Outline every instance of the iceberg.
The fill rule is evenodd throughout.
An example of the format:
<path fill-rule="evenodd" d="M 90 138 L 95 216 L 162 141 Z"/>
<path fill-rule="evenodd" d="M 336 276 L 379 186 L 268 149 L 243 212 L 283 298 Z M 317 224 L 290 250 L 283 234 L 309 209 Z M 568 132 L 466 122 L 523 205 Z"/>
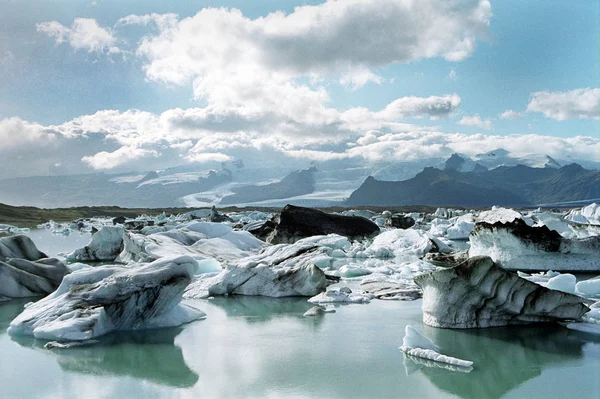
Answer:
<path fill-rule="evenodd" d="M 482 328 L 518 324 L 528 324 L 542 322 L 554 322 L 568 320 L 579 320 L 589 309 L 585 304 L 583 298 L 556 290 L 551 290 L 529 281 L 500 267 L 489 257 L 480 256 L 471 258 L 458 266 L 416 276 L 414 282 L 423 289 L 423 322 L 431 327 L 452 328 Z"/>
<path fill-rule="evenodd" d="M 470 236 L 470 242 L 469 257 L 482 255 L 489 256 L 502 267 L 511 270 L 542 270 L 575 271 L 599 271 L 600 255 L 600 236 L 577 239 L 568 239 L 563 237 L 557 232 L 545 226 L 537 227 L 528 226 L 522 219 L 516 219 L 508 223 L 497 222 L 493 224 L 485 223 L 478 223 Z"/>
<path fill-rule="evenodd" d="M 64 276 L 68 274 L 69 270 L 60 260 L 53 258 L 48 258 L 43 252 L 39 251 L 31 239 L 23 235 L 0 238 L 0 297 L 8 299 L 47 295 L 54 291 L 60 284 Z"/>
<path fill-rule="evenodd" d="M 123 238 L 124 234 L 124 228 L 120 226 L 102 226 L 99 231 L 92 235 L 90 243 L 84 247 L 67 254 L 67 260 L 83 262 L 93 262 L 114 261 L 124 248 Z"/>
<path fill-rule="evenodd" d="M 243 295 L 277 297 L 296 296 L 313 296 L 325 290 L 327 284 L 326 277 L 323 271 L 315 265 L 315 261 L 325 256 L 326 248 L 307 243 L 296 243 L 294 244 L 279 244 L 265 248 L 262 253 L 237 260 L 224 263 L 225 267 L 220 273 L 199 276 L 186 290 L 184 297 L 189 298 L 204 298 L 217 295 Z"/>
<path fill-rule="evenodd" d="M 45 298 L 26 307 L 23 312 L 11 322 L 8 332 L 13 335 L 27 335 L 50 341 L 82 341 L 91 340 L 114 331 L 124 331 L 176 326 L 205 317 L 203 312 L 180 302 L 185 288 L 190 282 L 196 266 L 195 260 L 188 257 L 179 257 L 131 267 L 103 266 L 80 270 L 65 277 L 57 290 Z"/>

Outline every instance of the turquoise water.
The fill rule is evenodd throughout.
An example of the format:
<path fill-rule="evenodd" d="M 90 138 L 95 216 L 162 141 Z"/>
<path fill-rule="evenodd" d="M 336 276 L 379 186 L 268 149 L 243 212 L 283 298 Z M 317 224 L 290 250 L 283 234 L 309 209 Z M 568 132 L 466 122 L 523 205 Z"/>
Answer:
<path fill-rule="evenodd" d="M 478 398 L 537 398 L 562 397 L 595 398 L 600 390 L 600 339 L 555 326 L 504 328 L 477 330 L 443 330 L 422 326 L 419 302 L 397 302 L 375 301 L 366 305 L 337 306 L 337 312 L 320 318 L 306 318 L 301 315 L 312 306 L 302 298 L 276 299 L 249 297 L 230 297 L 192 302 L 207 313 L 208 318 L 179 328 L 133 333 L 122 333 L 105 337 L 98 345 L 61 350 L 44 350 L 41 343 L 29 338 L 14 339 L 5 333 L 8 323 L 20 311 L 23 301 L 0 305 L 0 364 L 1 396 L 8 398 L 197 398 L 434 398 L 455 397 Z M 404 356 L 397 348 L 401 343 L 406 324 L 417 326 L 438 344 L 446 354 L 475 361 L 471 374 L 421 366 Z"/>

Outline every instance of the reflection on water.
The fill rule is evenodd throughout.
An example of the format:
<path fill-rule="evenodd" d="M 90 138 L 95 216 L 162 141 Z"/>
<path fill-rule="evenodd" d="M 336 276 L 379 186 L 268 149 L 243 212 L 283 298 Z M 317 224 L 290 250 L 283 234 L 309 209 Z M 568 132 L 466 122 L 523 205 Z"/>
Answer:
<path fill-rule="evenodd" d="M 453 330 L 426 328 L 426 333 L 441 348 L 443 353 L 456 357 L 474 361 L 474 370 L 470 374 L 448 373 L 433 369 L 422 369 L 423 373 L 429 378 L 434 385 L 445 391 L 467 398 L 499 398 L 524 382 L 540 375 L 544 368 L 550 366 L 556 367 L 562 363 L 580 359 L 584 342 L 569 330 L 557 325 L 543 325 L 524 327 L 505 327 L 485 329 Z"/>
<path fill-rule="evenodd" d="M 249 323 L 262 323 L 271 321 L 273 319 L 286 316 L 296 317 L 300 316 L 314 305 L 307 302 L 306 298 L 300 297 L 296 297 L 280 298 L 276 299 L 267 297 L 252 297 L 238 296 L 216 297 L 209 302 L 223 309 L 228 317 L 238 317 L 242 318 Z"/>
<path fill-rule="evenodd" d="M 173 387 L 192 387 L 198 379 L 198 375 L 187 366 L 184 360 L 181 348 L 175 345 L 175 339 L 181 332 L 182 328 L 169 328 L 138 332 L 126 332 L 111 334 L 100 338 L 97 344 L 67 349 L 59 349 L 47 350 L 43 348 L 45 342 L 26 337 L 11 337 L 14 341 L 25 347 L 30 347 L 55 356 L 60 368 L 66 372 L 100 376 L 112 375 L 123 377 L 131 377 Z"/>
<path fill-rule="evenodd" d="M 15 340 L 0 334 L 0 380 L 9 397 L 77 397 L 90 396 L 89 386 L 103 387 L 104 397 L 148 398 L 157 397 L 262 398 L 267 397 L 345 398 L 432 397 L 498 398 L 510 395 L 517 397 L 548 397 L 548 387 L 556 383 L 556 371 L 567 380 L 598 381 L 599 345 L 578 334 L 557 326 L 519 327 L 472 330 L 445 330 L 426 327 L 421 324 L 421 301 L 407 302 L 375 301 L 367 305 L 338 306 L 337 312 L 318 318 L 306 318 L 301 315 L 312 306 L 303 298 L 272 299 L 233 296 L 192 302 L 207 313 L 207 319 L 175 329 L 116 334 L 104 337 L 98 345 L 61 350 L 42 350 L 43 342 L 22 338 Z M 407 323 L 420 328 L 448 355 L 474 361 L 473 370 L 468 374 L 430 367 L 434 365 L 405 357 L 398 349 Z M 22 302 L 0 305 L 0 327 L 4 330 L 10 321 L 22 308 Z M 578 398 L 594 397 L 594 389 L 579 382 Z M 23 385 L 34 370 L 45 383 Z M 60 386 L 52 385 L 52 381 L 61 381 Z"/>
<path fill-rule="evenodd" d="M 26 298 L 24 299 L 14 299 L 7 302 L 0 302 L 0 335 L 5 333 L 11 322 L 17 315 L 21 313 L 25 304 L 32 301 L 37 300 L 34 298 Z"/>

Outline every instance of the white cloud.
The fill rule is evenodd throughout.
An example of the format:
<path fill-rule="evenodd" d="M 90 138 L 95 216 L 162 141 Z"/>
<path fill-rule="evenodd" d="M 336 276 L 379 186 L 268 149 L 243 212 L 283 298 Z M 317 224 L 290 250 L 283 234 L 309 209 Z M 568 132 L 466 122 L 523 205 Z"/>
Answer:
<path fill-rule="evenodd" d="M 83 156 L 82 161 L 86 164 L 97 170 L 104 170 L 113 169 L 127 162 L 139 160 L 144 158 L 153 157 L 155 158 L 159 156 L 158 152 L 154 150 L 149 150 L 132 147 L 122 147 L 112 152 L 102 151 L 90 156 Z"/>
<path fill-rule="evenodd" d="M 474 115 L 472 116 L 465 116 L 460 119 L 457 123 L 464 126 L 476 126 L 487 130 L 491 129 L 492 125 L 492 121 L 488 119 L 484 120 L 478 115 Z"/>
<path fill-rule="evenodd" d="M 380 78 L 370 69 L 394 63 L 404 63 L 426 58 L 441 57 L 453 61 L 459 61 L 468 57 L 474 50 L 476 42 L 487 30 L 491 16 L 491 6 L 487 0 L 448 1 L 430 0 L 411 2 L 400 0 L 355 0 L 337 1 L 331 0 L 319 5 L 296 7 L 291 14 L 276 12 L 260 18 L 248 19 L 237 9 L 207 8 L 169 27 L 163 27 L 158 35 L 145 38 L 136 52 L 147 60 L 145 71 L 148 79 L 181 85 L 193 81 L 195 95 L 212 103 L 229 103 L 240 104 L 261 96 L 280 95 L 282 90 L 271 90 L 272 86 L 288 86 L 284 94 L 292 97 L 297 87 L 292 81 L 299 77 L 322 78 L 338 76 L 343 84 L 355 89 L 368 82 L 380 82 Z M 127 21 L 150 21 L 150 16 L 129 16 Z M 257 90 L 255 86 L 266 86 L 265 90 Z"/>
<path fill-rule="evenodd" d="M 156 24 L 157 27 L 162 30 L 170 28 L 176 25 L 178 21 L 179 17 L 177 14 L 172 13 L 162 14 L 153 13 L 149 14 L 143 15 L 138 15 L 132 14 L 125 17 L 120 18 L 114 26 L 135 25 L 142 25 L 144 26 L 152 23 Z"/>
<path fill-rule="evenodd" d="M 82 116 L 59 125 L 45 126 L 13 118 L 0 120 L 0 139 L 4 144 L 0 148 L 3 164 L 0 177 L 27 175 L 46 175 L 50 173 L 83 173 L 98 170 L 109 170 L 115 172 L 162 169 L 187 163 L 202 163 L 209 167 L 216 167 L 222 162 L 238 159 L 257 165 L 271 165 L 275 168 L 290 168 L 305 167 L 309 161 L 349 161 L 370 164 L 381 162 L 390 163 L 447 157 L 455 151 L 470 155 L 502 148 L 514 153 L 547 154 L 559 159 L 576 159 L 594 161 L 600 158 L 600 138 L 582 137 L 562 138 L 530 134 L 522 135 L 500 136 L 481 134 L 442 133 L 438 128 L 408 124 L 394 121 L 394 116 L 423 111 L 431 101 L 427 99 L 400 99 L 379 111 L 375 112 L 360 108 L 340 112 L 334 110 L 318 124 L 311 124 L 309 120 L 290 120 L 278 113 L 253 113 L 243 108 L 233 108 L 225 112 L 214 107 L 169 110 L 159 114 L 133 110 L 123 112 L 108 110 Z"/>
<path fill-rule="evenodd" d="M 500 114 L 499 117 L 501 119 L 512 120 L 516 120 L 521 118 L 525 115 L 521 112 L 514 111 L 511 109 L 509 109 Z"/>
<path fill-rule="evenodd" d="M 345 86 L 351 90 L 356 90 L 362 87 L 369 82 L 372 82 L 376 84 L 381 84 L 384 80 L 382 77 L 375 74 L 367 68 L 360 68 L 355 70 L 351 71 L 344 75 L 340 79 L 340 84 Z"/>
<path fill-rule="evenodd" d="M 457 74 L 455 70 L 453 69 L 449 72 L 448 77 L 452 80 L 456 80 L 457 78 Z"/>
<path fill-rule="evenodd" d="M 36 25 L 37 31 L 41 32 L 54 39 L 57 44 L 67 43 L 76 50 L 86 50 L 89 52 L 108 53 L 106 54 L 120 53 L 121 51 L 116 45 L 118 40 L 111 31 L 100 26 L 95 19 L 87 18 L 76 18 L 71 27 L 67 27 L 56 21 L 43 22 Z"/>
<path fill-rule="evenodd" d="M 569 119 L 591 119 L 600 120 L 600 88 L 585 88 L 562 92 L 551 92 L 545 91 L 532 93 L 527 109 L 528 112 L 540 112 L 546 117 L 561 121 Z"/>

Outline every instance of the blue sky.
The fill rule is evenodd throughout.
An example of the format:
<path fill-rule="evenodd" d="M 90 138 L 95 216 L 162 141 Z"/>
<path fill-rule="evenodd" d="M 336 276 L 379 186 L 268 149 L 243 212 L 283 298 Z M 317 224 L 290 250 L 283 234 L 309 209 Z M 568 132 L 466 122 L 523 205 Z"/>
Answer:
<path fill-rule="evenodd" d="M 309 51 L 320 66 L 307 66 L 301 61 L 303 46 L 332 45 L 308 40 L 293 32 L 289 59 L 279 62 L 276 49 L 265 59 L 249 59 L 251 51 L 236 59 L 235 43 L 222 42 L 223 54 L 231 64 L 249 62 L 255 67 L 266 69 L 265 77 L 273 86 L 291 84 L 311 91 L 307 101 L 322 101 L 323 109 L 339 112 L 365 108 L 373 112 L 379 111 L 400 98 L 425 98 L 455 95 L 460 96 L 460 106 L 453 106 L 442 116 L 404 110 L 392 116 L 393 121 L 448 134 L 535 135 L 568 138 L 579 136 L 600 138 L 600 105 L 588 103 L 598 101 L 599 91 L 579 92 L 600 87 L 600 1 L 493 1 L 490 9 L 477 0 L 450 1 L 457 16 L 436 14 L 437 1 L 426 0 L 411 10 L 433 24 L 448 24 L 449 36 L 455 35 L 454 42 L 432 28 L 434 38 L 419 33 L 421 20 L 404 12 L 397 14 L 404 19 L 395 26 L 382 24 L 379 33 L 367 21 L 378 18 L 376 6 L 358 8 L 373 35 L 357 34 L 359 40 L 373 40 L 374 45 L 364 50 L 365 42 L 344 43 L 344 35 L 332 38 L 361 56 L 340 52 L 329 59 L 313 49 Z M 323 1 L 199 1 L 195 2 L 63 1 L 53 4 L 43 1 L 2 1 L 0 5 L 0 121 L 17 118 L 29 128 L 35 123 L 43 127 L 63 125 L 58 131 L 61 137 L 70 137 L 64 125 L 75 118 L 105 110 L 141 110 L 157 116 L 172 109 L 204 109 L 208 106 L 218 107 L 220 115 L 240 112 L 242 87 L 215 73 L 204 92 L 198 92 L 199 82 L 221 64 L 191 56 L 183 79 L 177 76 L 177 60 L 186 55 L 184 51 L 170 56 L 157 55 L 157 46 L 145 53 L 139 53 L 142 38 L 166 39 L 167 33 L 152 23 L 117 24 L 120 18 L 132 15 L 176 13 L 176 30 L 186 17 L 193 17 L 205 7 L 225 7 L 240 10 L 245 20 L 226 22 L 247 29 L 260 18 L 275 12 L 290 15 L 297 6 L 314 5 L 315 13 L 295 19 L 301 29 L 303 18 L 320 18 L 305 35 L 328 34 L 326 17 L 334 17 L 339 25 L 356 16 L 334 3 L 326 14 Z M 60 40 L 56 29 L 73 29 L 75 18 L 93 19 L 99 28 L 110 33 L 118 53 L 108 54 L 109 46 L 92 49 L 84 42 L 79 48 L 67 37 Z M 108 142 L 107 149 L 126 145 L 131 159 L 161 157 L 144 142 L 131 143 L 119 136 L 117 144 Z M 196 43 L 206 37 L 202 17 L 196 17 L 197 28 L 174 40 Z M 459 56 L 449 56 L 443 46 L 455 46 L 466 35 L 474 45 Z M 373 128 L 385 135 L 390 127 L 369 125 L 362 132 L 358 126 L 349 127 L 348 140 L 353 141 Z M 386 36 L 407 40 L 407 46 L 385 54 Z M 369 72 L 367 80 L 355 85 L 342 82 L 346 73 L 353 74 Z M 204 127 L 201 133 L 170 140 L 169 145 L 182 143 L 184 138 L 192 138 L 191 145 L 196 147 L 198 138 L 207 141 Z M 257 112 L 270 112 L 270 102 L 258 102 L 238 122 Z M 319 146 L 308 148 L 280 139 L 277 144 L 289 150 L 319 150 Z M 94 169 L 111 169 L 115 162 L 82 163 Z M 290 34 L 282 25 L 282 33 L 262 32 L 284 42 Z M 531 104 L 535 92 L 547 93 L 537 104 Z M 249 43 L 264 53 L 261 38 Z M 403 7 L 403 1 L 386 0 L 390 7 Z M 499 117 L 506 110 L 514 111 L 512 120 Z M 226 82 L 229 87 L 217 96 L 220 82 Z M 252 134 L 269 134 L 263 125 Z M 351 20 L 359 32 L 362 18 Z M 225 37 L 232 25 L 226 25 L 223 29 Z M 213 51 L 204 46 L 193 51 Z M 10 134 L 21 128 L 11 126 Z M 210 40 L 219 40 L 220 31 Z M 272 81 L 270 75 L 283 74 Z M 313 100 L 321 93 L 327 97 Z M 282 136 L 299 134 L 281 132 Z M 437 49 L 436 40 L 443 42 Z"/>

